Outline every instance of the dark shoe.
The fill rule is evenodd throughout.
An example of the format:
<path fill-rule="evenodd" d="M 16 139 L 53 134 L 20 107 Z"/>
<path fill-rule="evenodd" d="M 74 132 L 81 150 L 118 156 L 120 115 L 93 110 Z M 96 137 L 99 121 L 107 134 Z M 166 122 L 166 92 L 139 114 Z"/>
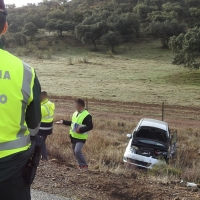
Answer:
<path fill-rule="evenodd" d="M 41 161 L 46 162 L 48 162 L 48 159 L 46 158 L 41 158 Z"/>

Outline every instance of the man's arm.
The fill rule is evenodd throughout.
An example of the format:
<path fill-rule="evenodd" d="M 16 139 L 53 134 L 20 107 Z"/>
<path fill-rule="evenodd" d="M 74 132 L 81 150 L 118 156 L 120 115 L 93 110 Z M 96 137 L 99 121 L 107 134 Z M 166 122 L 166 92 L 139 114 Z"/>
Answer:
<path fill-rule="evenodd" d="M 83 123 L 85 126 L 86 127 L 82 127 L 79 129 L 79 133 L 83 133 L 82 134 L 92 130 L 93 128 L 93 124 L 92 117 L 93 116 L 89 115 L 84 119 Z"/>
<path fill-rule="evenodd" d="M 70 121 L 63 120 L 63 125 L 70 126 L 71 126 L 72 122 Z"/>
<path fill-rule="evenodd" d="M 36 136 L 39 130 L 41 119 L 41 110 L 40 101 L 41 87 L 38 79 L 36 75 L 35 77 L 33 91 L 33 100 L 27 108 L 26 115 L 26 122 L 30 132 L 31 136 Z"/>

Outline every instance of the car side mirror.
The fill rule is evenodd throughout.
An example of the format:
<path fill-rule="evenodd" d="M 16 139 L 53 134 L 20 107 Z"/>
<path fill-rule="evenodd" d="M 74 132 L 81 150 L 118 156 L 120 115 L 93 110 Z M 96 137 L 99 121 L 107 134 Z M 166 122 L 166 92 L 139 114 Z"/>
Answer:
<path fill-rule="evenodd" d="M 131 139 L 132 138 L 132 134 L 127 134 L 127 138 Z"/>
<path fill-rule="evenodd" d="M 177 131 L 174 131 L 171 137 L 171 144 L 176 144 L 178 141 L 178 135 Z"/>

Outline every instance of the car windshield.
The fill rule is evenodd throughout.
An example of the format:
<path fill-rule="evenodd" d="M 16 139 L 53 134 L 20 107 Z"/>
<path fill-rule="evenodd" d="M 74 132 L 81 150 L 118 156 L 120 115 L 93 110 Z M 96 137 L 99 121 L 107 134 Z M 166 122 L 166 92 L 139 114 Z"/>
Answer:
<path fill-rule="evenodd" d="M 140 139 L 138 140 L 143 140 L 143 142 L 147 143 L 147 142 L 152 144 L 153 143 L 155 145 L 160 145 L 159 142 L 163 143 L 167 143 L 168 139 L 167 134 L 168 133 L 164 130 L 152 127 L 140 127 L 140 129 L 135 133 L 135 137 L 138 138 Z M 152 142 L 153 141 L 155 142 Z"/>

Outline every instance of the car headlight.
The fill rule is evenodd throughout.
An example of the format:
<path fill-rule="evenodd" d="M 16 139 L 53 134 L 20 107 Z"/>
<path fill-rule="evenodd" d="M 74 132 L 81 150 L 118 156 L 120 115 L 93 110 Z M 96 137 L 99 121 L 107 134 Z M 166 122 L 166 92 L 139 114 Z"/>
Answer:
<path fill-rule="evenodd" d="M 136 146 L 132 146 L 133 149 L 138 150 L 138 147 Z"/>
<path fill-rule="evenodd" d="M 132 153 L 136 153 L 136 150 L 139 148 L 135 146 L 132 146 L 130 149 L 130 150 Z"/>

